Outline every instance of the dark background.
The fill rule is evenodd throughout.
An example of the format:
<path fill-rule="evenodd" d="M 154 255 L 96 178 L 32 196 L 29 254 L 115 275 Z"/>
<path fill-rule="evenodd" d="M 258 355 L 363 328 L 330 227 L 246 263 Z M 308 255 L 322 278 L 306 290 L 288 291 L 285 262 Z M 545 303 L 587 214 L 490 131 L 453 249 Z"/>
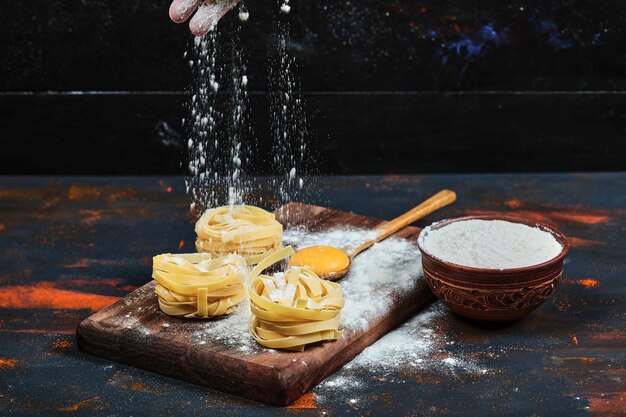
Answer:
<path fill-rule="evenodd" d="M 297 58 L 310 129 L 310 143 L 323 173 L 383 173 L 626 170 L 626 37 L 623 32 L 626 9 L 622 1 L 474 1 L 292 0 L 290 52 Z M 178 26 L 169 21 L 167 0 L 86 0 L 79 2 L 67 0 L 31 1 L 0 0 L 0 174 L 181 174 L 184 149 L 181 122 L 191 73 L 182 56 L 192 39 L 185 24 Z M 267 89 L 268 55 L 274 46 L 277 22 L 281 18 L 274 0 L 248 1 L 251 16 L 240 32 L 248 60 L 251 113 L 255 136 L 267 154 L 270 141 Z M 240 22 L 233 12 L 219 26 L 225 34 Z M 269 170 L 261 167 L 256 173 L 267 174 Z"/>

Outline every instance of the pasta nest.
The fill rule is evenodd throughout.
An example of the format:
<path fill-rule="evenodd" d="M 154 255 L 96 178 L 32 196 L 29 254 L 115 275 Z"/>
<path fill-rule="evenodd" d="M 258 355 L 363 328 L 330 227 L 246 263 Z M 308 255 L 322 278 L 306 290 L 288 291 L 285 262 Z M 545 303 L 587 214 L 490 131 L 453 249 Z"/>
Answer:
<path fill-rule="evenodd" d="M 233 254 L 221 257 L 212 258 L 210 254 L 166 254 L 155 256 L 153 260 L 153 272 L 152 277 L 157 281 L 156 290 L 160 309 L 166 314 L 173 316 L 183 316 L 187 318 L 208 318 L 231 313 L 246 296 L 246 265 L 243 257 Z"/>
<path fill-rule="evenodd" d="M 196 248 L 198 252 L 207 252 L 218 256 L 233 253 L 243 256 L 250 266 L 258 263 L 272 253 L 282 247 L 282 225 L 275 219 L 275 215 L 257 207 L 246 205 L 237 205 L 235 206 L 225 206 L 207 210 L 196 223 L 195 230 L 197 235 Z"/>
<path fill-rule="evenodd" d="M 338 283 L 320 279 L 316 274 L 306 268 L 292 267 L 283 273 L 279 272 L 272 275 L 259 275 L 263 270 L 293 254 L 293 248 L 287 247 L 275 253 L 260 263 L 251 273 L 249 292 L 252 315 L 250 325 L 251 334 L 259 344 L 271 348 L 303 351 L 306 345 L 321 341 L 336 340 L 342 336 L 343 331 L 338 330 L 340 322 L 340 313 L 345 302 L 341 287 Z"/>

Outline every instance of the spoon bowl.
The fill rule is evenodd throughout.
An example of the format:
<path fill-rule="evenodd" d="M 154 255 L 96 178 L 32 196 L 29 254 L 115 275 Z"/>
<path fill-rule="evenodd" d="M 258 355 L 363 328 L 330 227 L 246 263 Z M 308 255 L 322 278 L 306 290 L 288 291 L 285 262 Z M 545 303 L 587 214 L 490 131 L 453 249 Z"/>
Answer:
<path fill-rule="evenodd" d="M 417 206 L 400 216 L 375 228 L 376 237 L 363 243 L 349 252 L 342 249 L 329 246 L 312 246 L 299 250 L 291 257 L 289 265 L 309 268 L 321 278 L 333 281 L 343 278 L 349 271 L 355 256 L 419 219 L 439 209 L 452 203 L 456 200 L 456 194 L 449 190 L 442 190 Z"/>
<path fill-rule="evenodd" d="M 349 271 L 352 264 L 352 258 L 348 257 L 349 259 L 349 263 L 347 267 L 343 269 L 338 271 L 334 271 L 321 276 L 322 279 L 325 279 L 331 281 L 336 281 L 344 277 L 348 272 Z"/>
<path fill-rule="evenodd" d="M 290 259 L 290 266 L 294 266 L 305 267 L 316 273 L 319 277 L 333 281 L 337 280 L 344 276 L 348 271 L 352 263 L 351 257 L 342 249 L 330 246 L 310 246 L 297 251 Z"/>

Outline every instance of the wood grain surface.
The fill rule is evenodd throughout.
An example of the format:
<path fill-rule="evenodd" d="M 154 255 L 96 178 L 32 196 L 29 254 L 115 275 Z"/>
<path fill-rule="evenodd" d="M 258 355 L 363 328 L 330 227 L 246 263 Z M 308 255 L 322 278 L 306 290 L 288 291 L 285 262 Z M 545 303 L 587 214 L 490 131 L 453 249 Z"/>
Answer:
<path fill-rule="evenodd" d="M 199 344 L 193 335 L 204 322 L 175 319 L 160 312 L 154 292 L 154 283 L 148 283 L 117 302 L 84 320 L 77 329 L 78 349 L 102 357 L 266 403 L 276 405 L 290 404 L 353 358 L 364 349 L 421 309 L 433 299 L 419 270 L 415 270 L 415 284 L 404 290 L 389 288 L 381 291 L 393 299 L 388 308 L 370 320 L 368 328 L 346 328 L 343 337 L 337 341 L 310 346 L 303 352 L 287 352 L 258 348 L 251 352 L 244 352 L 219 340 L 208 340 L 206 344 Z M 371 229 L 385 222 L 372 218 L 300 203 L 290 203 L 277 210 L 277 219 L 287 227 L 303 227 L 312 231 L 322 231 L 343 226 Z M 414 240 L 421 229 L 408 226 L 394 236 Z"/>

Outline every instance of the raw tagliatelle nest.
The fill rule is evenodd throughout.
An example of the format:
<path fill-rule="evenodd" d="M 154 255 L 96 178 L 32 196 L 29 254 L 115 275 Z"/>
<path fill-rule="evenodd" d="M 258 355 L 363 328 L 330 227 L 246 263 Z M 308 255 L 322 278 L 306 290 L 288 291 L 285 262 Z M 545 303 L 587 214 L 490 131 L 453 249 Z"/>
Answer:
<path fill-rule="evenodd" d="M 282 226 L 275 218 L 273 214 L 257 207 L 245 205 L 236 205 L 234 206 L 225 206 L 206 210 L 196 224 L 195 229 L 197 235 L 196 246 L 198 252 L 207 252 L 218 256 L 231 253 L 236 253 L 244 257 L 249 266 L 258 263 L 269 255 L 282 247 Z"/>
<path fill-rule="evenodd" d="M 266 347 L 299 351 L 303 351 L 306 345 L 322 341 L 339 339 L 342 335 L 342 331 L 338 330 L 340 322 L 340 313 L 345 302 L 340 284 L 321 279 L 307 268 L 292 267 L 283 273 L 279 272 L 272 275 L 259 275 L 263 270 L 294 253 L 290 246 L 275 253 L 261 262 L 251 273 L 249 291 L 252 315 L 250 327 L 253 336 L 258 343 Z"/>
<path fill-rule="evenodd" d="M 233 254 L 215 258 L 206 254 L 166 254 L 155 256 L 153 260 L 153 272 L 152 277 L 157 281 L 156 290 L 160 309 L 166 314 L 174 316 L 183 316 L 187 318 L 208 318 L 231 313 L 246 296 L 245 280 L 247 267 L 244 260 L 241 256 Z"/>

